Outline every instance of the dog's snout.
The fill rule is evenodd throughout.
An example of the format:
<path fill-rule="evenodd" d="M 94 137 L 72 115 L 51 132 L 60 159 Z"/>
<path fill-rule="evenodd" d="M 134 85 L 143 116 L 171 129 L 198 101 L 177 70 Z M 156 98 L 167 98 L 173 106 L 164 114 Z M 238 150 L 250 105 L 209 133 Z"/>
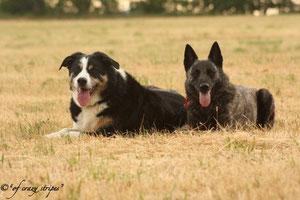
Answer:
<path fill-rule="evenodd" d="M 200 92 L 204 92 L 204 93 L 209 91 L 209 84 L 207 83 L 201 83 L 200 86 Z"/>
<path fill-rule="evenodd" d="M 77 81 L 79 86 L 81 87 L 85 87 L 87 83 L 87 79 L 85 78 L 79 78 Z"/>

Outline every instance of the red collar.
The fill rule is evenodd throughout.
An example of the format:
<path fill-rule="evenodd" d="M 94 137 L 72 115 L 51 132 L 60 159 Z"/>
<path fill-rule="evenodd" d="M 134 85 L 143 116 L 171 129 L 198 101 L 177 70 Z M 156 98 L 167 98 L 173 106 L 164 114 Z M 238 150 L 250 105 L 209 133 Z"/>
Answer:
<path fill-rule="evenodd" d="M 187 109 L 188 104 L 190 100 L 188 97 L 187 97 L 185 101 L 184 108 Z"/>

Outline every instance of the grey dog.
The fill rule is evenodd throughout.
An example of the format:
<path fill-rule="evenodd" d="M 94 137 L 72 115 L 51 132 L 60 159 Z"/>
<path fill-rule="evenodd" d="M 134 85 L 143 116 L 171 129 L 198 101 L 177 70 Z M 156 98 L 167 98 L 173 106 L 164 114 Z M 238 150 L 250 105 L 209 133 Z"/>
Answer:
<path fill-rule="evenodd" d="M 220 48 L 217 42 L 213 43 L 207 60 L 199 60 L 196 54 L 191 46 L 187 44 L 185 49 L 184 64 L 187 78 L 185 84 L 186 93 L 189 100 L 187 107 L 187 116 L 188 124 L 193 128 L 197 127 L 201 130 L 214 129 L 221 127 L 227 127 L 236 128 L 240 127 L 245 128 L 253 125 L 261 128 L 265 127 L 270 128 L 274 125 L 275 109 L 274 100 L 272 95 L 267 89 L 260 89 L 250 88 L 242 86 L 234 85 L 230 82 L 228 77 L 223 71 L 223 60 Z"/>

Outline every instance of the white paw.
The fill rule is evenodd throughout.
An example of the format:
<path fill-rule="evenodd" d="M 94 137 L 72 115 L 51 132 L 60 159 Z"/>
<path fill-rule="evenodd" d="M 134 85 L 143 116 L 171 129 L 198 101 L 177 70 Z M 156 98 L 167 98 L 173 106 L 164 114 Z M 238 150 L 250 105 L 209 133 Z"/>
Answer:
<path fill-rule="evenodd" d="M 56 138 L 61 137 L 61 134 L 58 132 L 55 133 L 47 134 L 44 136 L 47 138 Z"/>
<path fill-rule="evenodd" d="M 45 135 L 46 138 L 58 138 L 63 136 L 78 137 L 80 136 L 81 132 L 78 130 L 69 128 L 65 128 L 61 130 L 61 131 Z"/>

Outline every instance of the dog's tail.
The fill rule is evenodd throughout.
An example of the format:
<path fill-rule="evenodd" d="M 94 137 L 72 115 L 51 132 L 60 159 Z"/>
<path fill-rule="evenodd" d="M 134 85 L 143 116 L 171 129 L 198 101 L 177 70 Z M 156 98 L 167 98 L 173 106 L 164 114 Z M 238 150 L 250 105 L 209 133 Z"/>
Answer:
<path fill-rule="evenodd" d="M 266 89 L 261 89 L 257 91 L 257 121 L 256 125 L 262 128 L 266 127 L 267 128 L 272 128 L 273 124 L 274 126 L 275 112 L 275 106 L 273 97 L 271 93 Z"/>

